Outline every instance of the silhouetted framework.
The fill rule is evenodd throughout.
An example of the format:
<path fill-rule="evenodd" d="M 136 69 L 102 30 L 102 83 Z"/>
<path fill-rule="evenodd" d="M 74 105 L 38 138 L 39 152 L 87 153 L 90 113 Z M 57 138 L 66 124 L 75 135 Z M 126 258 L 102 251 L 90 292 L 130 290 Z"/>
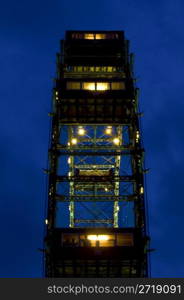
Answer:
<path fill-rule="evenodd" d="M 53 92 L 53 102 L 51 140 L 49 152 L 50 162 L 49 170 L 48 211 L 46 222 L 47 227 L 45 257 L 45 267 L 46 277 L 148 277 L 148 260 L 147 256 L 149 239 L 147 235 L 144 193 L 144 178 L 143 157 L 144 151 L 141 140 L 137 94 L 132 66 L 132 56 L 129 52 L 128 41 L 124 39 L 124 33 L 120 31 L 67 31 L 65 39 L 61 43 L 61 52 L 57 56 L 57 76 Z"/>

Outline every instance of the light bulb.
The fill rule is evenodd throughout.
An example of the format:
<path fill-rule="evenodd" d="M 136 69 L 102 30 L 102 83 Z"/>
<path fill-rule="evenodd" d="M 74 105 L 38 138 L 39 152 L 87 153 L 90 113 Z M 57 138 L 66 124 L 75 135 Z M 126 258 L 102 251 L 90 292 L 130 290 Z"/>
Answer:
<path fill-rule="evenodd" d="M 72 138 L 71 143 L 74 145 L 78 144 L 77 143 L 77 139 L 76 138 Z"/>
<path fill-rule="evenodd" d="M 79 127 L 78 130 L 78 135 L 82 135 L 81 136 L 85 135 L 85 129 L 83 127 Z"/>
<path fill-rule="evenodd" d="M 71 158 L 69 156 L 68 160 L 68 164 L 72 163 L 71 162 Z"/>
<path fill-rule="evenodd" d="M 119 145 L 120 142 L 119 137 L 118 139 L 117 137 L 113 139 L 113 143 L 116 145 Z"/>
<path fill-rule="evenodd" d="M 112 128 L 113 127 L 109 126 L 105 129 L 105 134 L 108 135 L 112 134 Z"/>

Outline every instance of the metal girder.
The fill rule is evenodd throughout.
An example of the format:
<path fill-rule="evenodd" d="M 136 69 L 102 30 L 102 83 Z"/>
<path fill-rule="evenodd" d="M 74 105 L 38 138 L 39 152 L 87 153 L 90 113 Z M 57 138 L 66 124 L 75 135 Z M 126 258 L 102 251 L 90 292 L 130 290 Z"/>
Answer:
<path fill-rule="evenodd" d="M 72 196 L 68 196 L 60 195 L 56 194 L 55 198 L 57 201 L 66 202 L 89 202 L 103 202 L 126 201 L 134 201 L 138 198 L 137 197 L 136 195 L 132 195 L 116 196 L 108 195 L 110 196 L 78 196 L 80 195 Z"/>
<path fill-rule="evenodd" d="M 90 182 L 97 182 L 101 183 L 108 182 L 106 183 L 113 182 L 117 182 L 115 181 L 124 182 L 133 182 L 137 179 L 136 178 L 135 176 L 128 175 L 122 176 L 106 177 L 92 176 L 94 177 L 88 176 L 83 176 L 85 177 L 79 176 L 60 176 L 58 175 L 56 179 L 58 183 L 59 182 L 71 182 L 69 181 L 84 183 L 84 184 Z"/>
<path fill-rule="evenodd" d="M 108 224 L 113 224 L 113 219 L 107 219 L 109 220 L 105 219 L 75 219 L 74 222 L 76 223 L 80 223 L 78 224 L 83 223 L 85 223 L 92 224 L 90 223 L 95 224 L 103 224 L 101 223 Z"/>

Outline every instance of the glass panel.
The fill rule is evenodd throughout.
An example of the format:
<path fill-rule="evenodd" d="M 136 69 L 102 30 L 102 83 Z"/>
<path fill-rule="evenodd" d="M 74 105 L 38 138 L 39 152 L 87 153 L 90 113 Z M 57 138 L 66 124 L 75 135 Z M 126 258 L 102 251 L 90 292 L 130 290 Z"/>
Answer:
<path fill-rule="evenodd" d="M 82 66 L 78 66 L 77 69 L 78 72 L 82 72 Z"/>
<path fill-rule="evenodd" d="M 125 83 L 123 82 L 112 82 L 111 85 L 112 90 L 124 90 L 125 88 Z"/>
<path fill-rule="evenodd" d="M 125 233 L 121 234 L 122 233 L 118 234 L 117 235 L 117 246 L 133 246 L 133 237 L 132 233 Z"/>
<path fill-rule="evenodd" d="M 96 68 L 92 66 L 88 68 L 90 69 L 89 70 L 92 72 L 94 72 L 94 68 Z"/>
<path fill-rule="evenodd" d="M 72 39 L 82 39 L 83 38 L 83 34 L 81 33 L 73 33 L 72 35 Z"/>
<path fill-rule="evenodd" d="M 80 88 L 80 82 L 67 82 L 66 88 L 70 90 L 72 89 L 79 90 Z"/>
<path fill-rule="evenodd" d="M 106 39 L 106 34 L 96 34 L 96 39 Z"/>
<path fill-rule="evenodd" d="M 84 82 L 82 86 L 83 89 L 86 90 L 95 90 L 95 82 Z"/>
<path fill-rule="evenodd" d="M 108 90 L 110 87 L 109 83 L 105 82 L 97 82 L 97 90 L 103 90 L 101 91 L 105 90 Z"/>
<path fill-rule="evenodd" d="M 78 234 L 66 233 L 67 234 L 63 234 L 62 238 L 62 242 L 63 246 L 70 247 L 74 247 L 79 246 L 79 236 Z"/>
<path fill-rule="evenodd" d="M 110 66 L 107 67 L 107 72 L 112 72 L 112 67 Z"/>
<path fill-rule="evenodd" d="M 94 34 L 90 33 L 86 33 L 84 36 L 85 39 L 94 39 Z"/>
<path fill-rule="evenodd" d="M 102 68 L 101 66 L 101 71 L 104 72 L 106 72 L 106 67 L 104 65 Z"/>

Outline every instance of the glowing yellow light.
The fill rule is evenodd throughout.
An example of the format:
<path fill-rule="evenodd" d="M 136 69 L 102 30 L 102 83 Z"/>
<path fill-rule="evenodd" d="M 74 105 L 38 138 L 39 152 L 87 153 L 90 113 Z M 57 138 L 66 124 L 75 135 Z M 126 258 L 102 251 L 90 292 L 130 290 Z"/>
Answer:
<path fill-rule="evenodd" d="M 94 39 L 94 34 L 88 33 L 84 35 L 84 39 Z"/>
<path fill-rule="evenodd" d="M 76 138 L 72 138 L 71 143 L 74 145 L 78 144 L 77 143 L 77 139 Z"/>
<path fill-rule="evenodd" d="M 56 91 L 55 94 L 58 95 L 58 91 Z"/>
<path fill-rule="evenodd" d="M 109 236 L 107 235 L 88 235 L 87 238 L 88 240 L 95 241 L 105 241 L 109 240 Z"/>
<path fill-rule="evenodd" d="M 84 82 L 83 85 L 83 89 L 86 90 L 95 90 L 95 83 L 93 82 Z"/>
<path fill-rule="evenodd" d="M 82 136 L 83 135 L 85 135 L 85 129 L 83 127 L 79 127 L 78 132 L 78 134 Z"/>
<path fill-rule="evenodd" d="M 71 172 L 68 172 L 68 176 L 70 177 L 71 176 Z"/>
<path fill-rule="evenodd" d="M 109 84 L 106 82 L 102 83 L 104 82 L 97 82 L 97 90 L 103 90 L 101 91 L 108 90 Z"/>
<path fill-rule="evenodd" d="M 144 188 L 142 186 L 140 189 L 140 194 L 143 194 L 144 192 Z"/>
<path fill-rule="evenodd" d="M 72 163 L 71 162 L 71 158 L 69 156 L 68 160 L 68 164 Z"/>
<path fill-rule="evenodd" d="M 115 145 L 119 145 L 120 141 L 119 138 L 115 138 L 114 137 L 113 142 Z"/>
<path fill-rule="evenodd" d="M 105 134 L 108 135 L 112 134 L 112 127 L 110 126 L 108 126 L 105 131 Z"/>
<path fill-rule="evenodd" d="M 105 39 L 106 37 L 106 35 L 104 34 L 96 34 L 96 39 Z"/>
<path fill-rule="evenodd" d="M 108 188 L 105 188 L 106 193 L 108 190 Z"/>
<path fill-rule="evenodd" d="M 136 142 L 138 143 L 140 136 L 140 135 L 139 131 L 136 131 Z"/>
<path fill-rule="evenodd" d="M 70 142 L 68 142 L 67 145 L 70 146 Z"/>
<path fill-rule="evenodd" d="M 45 223 L 47 226 L 48 224 L 48 220 L 46 218 Z"/>

